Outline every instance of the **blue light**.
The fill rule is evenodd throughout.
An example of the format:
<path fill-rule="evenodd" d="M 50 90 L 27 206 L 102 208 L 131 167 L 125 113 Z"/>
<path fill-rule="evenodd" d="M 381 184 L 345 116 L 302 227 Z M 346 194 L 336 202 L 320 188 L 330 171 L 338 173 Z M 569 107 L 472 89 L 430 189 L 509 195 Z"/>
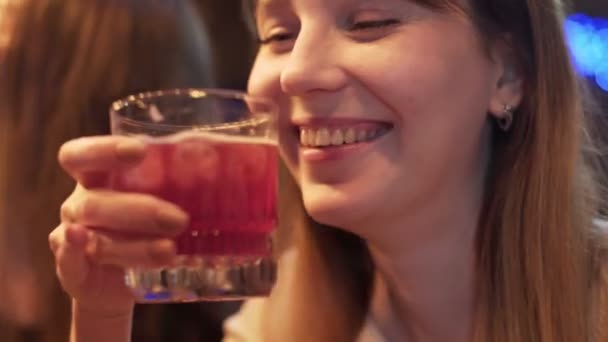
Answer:
<path fill-rule="evenodd" d="M 604 90 L 608 92 L 608 67 L 606 67 L 602 69 L 604 70 L 600 70 L 596 73 L 595 78 L 595 80 L 599 87 Z"/>
<path fill-rule="evenodd" d="M 600 88 L 608 91 L 608 19 L 595 18 L 582 14 L 576 14 L 569 16 L 565 23 L 565 31 L 574 64 L 578 72 L 582 75 L 594 79 Z"/>

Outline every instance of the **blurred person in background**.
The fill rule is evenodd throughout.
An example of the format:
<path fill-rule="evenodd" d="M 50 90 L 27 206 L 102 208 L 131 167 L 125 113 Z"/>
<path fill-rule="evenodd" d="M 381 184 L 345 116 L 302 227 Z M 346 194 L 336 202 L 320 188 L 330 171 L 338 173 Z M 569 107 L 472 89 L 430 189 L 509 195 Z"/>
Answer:
<path fill-rule="evenodd" d="M 187 0 L 11 0 L 0 8 L 0 106 L 0 294 L 0 340 L 4 342 L 29 341 L 65 342 L 68 338 L 69 302 L 56 281 L 52 255 L 48 252 L 47 227 L 56 225 L 56 212 L 63 200 L 75 185 L 60 169 L 56 161 L 56 152 L 62 143 L 76 137 L 109 133 L 108 109 L 112 101 L 135 92 L 170 87 L 204 87 L 212 84 L 210 47 L 198 9 Z M 182 340 L 187 341 L 186 335 L 194 336 L 204 320 L 205 310 L 199 306 L 157 307 L 138 308 L 133 340 L 153 341 L 162 334 L 158 325 L 166 322 L 166 329 L 183 331 Z M 184 328 L 190 316 L 195 316 L 196 326 Z M 154 326 L 154 332 L 149 332 L 149 326 Z"/>

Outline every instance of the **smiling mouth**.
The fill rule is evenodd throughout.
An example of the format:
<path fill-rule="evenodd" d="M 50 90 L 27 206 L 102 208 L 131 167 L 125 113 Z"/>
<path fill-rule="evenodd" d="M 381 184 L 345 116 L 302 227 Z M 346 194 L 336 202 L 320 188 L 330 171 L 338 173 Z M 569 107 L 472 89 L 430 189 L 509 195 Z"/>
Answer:
<path fill-rule="evenodd" d="M 346 125 L 303 125 L 297 127 L 297 132 L 301 146 L 307 148 L 324 148 L 358 144 L 375 140 L 386 134 L 392 129 L 392 125 L 387 123 L 373 122 L 362 123 Z"/>

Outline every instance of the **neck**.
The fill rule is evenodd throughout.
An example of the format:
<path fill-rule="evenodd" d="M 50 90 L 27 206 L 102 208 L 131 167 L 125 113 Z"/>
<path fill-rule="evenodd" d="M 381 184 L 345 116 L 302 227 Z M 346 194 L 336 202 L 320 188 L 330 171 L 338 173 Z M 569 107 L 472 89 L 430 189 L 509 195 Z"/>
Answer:
<path fill-rule="evenodd" d="M 382 234 L 366 237 L 377 271 L 376 287 L 372 304 L 372 316 L 388 340 L 429 341 L 470 341 L 473 320 L 475 281 L 475 236 L 481 204 L 481 190 L 474 196 L 463 196 L 463 194 L 471 195 L 470 187 L 467 192 L 457 191 L 460 196 L 444 199 L 443 203 L 434 203 L 423 210 L 416 210 L 416 214 L 396 220 L 402 224 L 374 224 L 375 229 L 365 229 L 369 232 L 378 232 L 378 227 L 382 227 Z M 462 198 L 470 198 L 469 202 Z"/>

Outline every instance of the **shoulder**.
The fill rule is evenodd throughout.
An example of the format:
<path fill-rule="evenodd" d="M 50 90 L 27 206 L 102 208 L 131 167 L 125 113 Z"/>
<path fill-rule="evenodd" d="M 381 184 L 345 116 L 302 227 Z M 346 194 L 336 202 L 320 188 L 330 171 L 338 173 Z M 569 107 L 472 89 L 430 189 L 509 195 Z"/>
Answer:
<path fill-rule="evenodd" d="M 262 322 L 261 318 L 264 314 L 266 303 L 265 305 L 266 299 L 253 299 L 245 302 L 242 306 L 238 313 L 228 318 L 224 323 L 224 337 L 223 342 L 255 342 L 263 340 Z"/>
<path fill-rule="evenodd" d="M 600 230 L 605 236 L 608 235 L 608 220 L 602 219 L 594 219 L 594 221 L 593 221 L 596 228 Z"/>
<path fill-rule="evenodd" d="M 598 240 L 599 248 L 599 261 L 601 280 L 602 289 L 608 294 L 608 220 L 600 219 L 595 219 L 594 222 L 595 230 L 595 234 L 593 238 Z"/>
<path fill-rule="evenodd" d="M 594 301 L 598 306 L 596 309 L 598 313 L 598 318 L 596 336 L 596 341 L 608 341 L 608 220 L 595 219 L 594 223 L 597 230 L 597 237 L 599 240 L 600 247 L 599 253 L 600 261 L 598 289 L 598 297 Z"/>
<path fill-rule="evenodd" d="M 369 317 L 367 317 L 361 330 L 355 342 L 376 342 L 385 340 L 380 331 L 376 323 Z"/>
<path fill-rule="evenodd" d="M 602 273 L 604 278 L 608 278 L 608 220 L 600 219 L 595 219 L 594 223 L 596 234 L 595 238 L 599 241 L 599 248 L 600 262 Z M 605 285 L 608 287 L 608 284 Z"/>
<path fill-rule="evenodd" d="M 599 247 L 599 251 L 601 266 L 603 266 L 602 270 L 606 270 L 608 267 L 608 220 L 599 218 L 593 220 L 593 224 L 594 228 L 592 238 L 597 241 Z"/>

